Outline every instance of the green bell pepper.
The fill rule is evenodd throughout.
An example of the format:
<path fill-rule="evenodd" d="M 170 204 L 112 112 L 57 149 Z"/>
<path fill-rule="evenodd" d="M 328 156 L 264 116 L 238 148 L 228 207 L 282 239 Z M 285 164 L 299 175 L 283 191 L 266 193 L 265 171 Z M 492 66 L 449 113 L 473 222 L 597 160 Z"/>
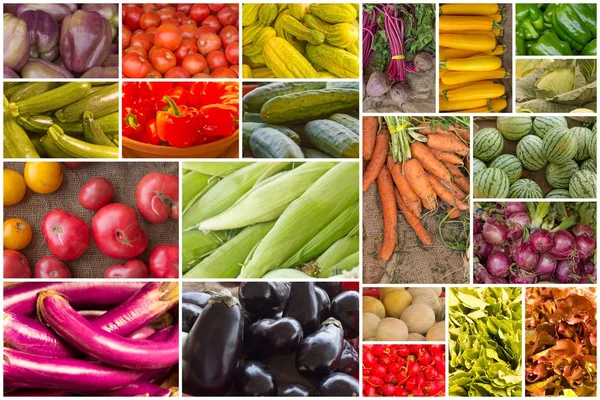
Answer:
<path fill-rule="evenodd" d="M 517 35 L 516 40 L 516 54 L 519 55 L 526 55 L 526 46 L 525 41 L 523 37 L 519 37 L 519 35 Z"/>
<path fill-rule="evenodd" d="M 532 55 L 544 56 L 565 55 L 573 55 L 573 54 L 569 45 L 566 41 L 562 41 L 553 31 L 547 31 L 533 44 L 529 50 L 529 53 Z"/>
<path fill-rule="evenodd" d="M 537 5 L 533 4 L 517 4 L 516 9 L 517 32 L 521 32 L 525 39 L 535 39 L 539 37 L 539 33 L 544 27 L 543 15 Z"/>
<path fill-rule="evenodd" d="M 552 17 L 558 5 L 559 4 L 549 4 L 544 11 L 543 19 L 544 21 L 544 25 L 547 27 L 551 28 L 552 26 Z"/>
<path fill-rule="evenodd" d="M 589 15 L 582 19 L 580 15 L 581 10 L 575 8 L 570 4 L 560 4 L 556 9 L 552 17 L 552 28 L 559 38 L 569 43 L 572 49 L 576 51 L 582 51 L 585 46 L 593 37 L 591 31 L 584 20 L 591 18 L 591 9 L 587 8 L 584 12 Z"/>
<path fill-rule="evenodd" d="M 594 39 L 588 43 L 584 48 L 580 54 L 583 55 L 595 56 L 597 55 L 596 46 L 597 39 Z"/>
<path fill-rule="evenodd" d="M 596 26 L 596 8 L 594 3 L 593 8 L 591 4 L 570 4 L 570 7 L 576 12 L 577 12 L 581 20 L 592 35 L 595 38 L 597 33 Z"/>

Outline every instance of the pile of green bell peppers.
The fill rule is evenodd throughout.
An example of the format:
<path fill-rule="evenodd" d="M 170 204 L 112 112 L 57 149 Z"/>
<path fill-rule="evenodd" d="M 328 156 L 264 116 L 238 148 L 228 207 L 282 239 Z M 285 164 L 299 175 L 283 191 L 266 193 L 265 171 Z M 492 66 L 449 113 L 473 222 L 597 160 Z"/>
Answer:
<path fill-rule="evenodd" d="M 596 55 L 596 4 L 563 4 L 516 4 L 516 39 L 517 55 L 553 56 L 558 55 Z"/>

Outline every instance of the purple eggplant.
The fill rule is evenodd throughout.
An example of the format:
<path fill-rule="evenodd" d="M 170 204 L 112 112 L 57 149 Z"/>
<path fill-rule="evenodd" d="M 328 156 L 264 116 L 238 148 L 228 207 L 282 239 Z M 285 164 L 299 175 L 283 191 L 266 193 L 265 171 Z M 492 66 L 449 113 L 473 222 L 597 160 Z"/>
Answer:
<path fill-rule="evenodd" d="M 318 282 L 317 281 L 316 286 L 320 287 L 326 291 L 330 299 L 332 299 L 342 292 L 343 288 L 343 286 L 342 282 L 330 282 L 324 281 L 322 282 Z"/>
<path fill-rule="evenodd" d="M 358 380 L 352 376 L 337 372 L 328 376 L 320 382 L 315 392 L 315 396 L 334 397 L 358 397 L 360 394 L 360 389 Z"/>
<path fill-rule="evenodd" d="M 204 292 L 184 292 L 182 295 L 182 303 L 186 303 L 195 305 L 201 308 L 206 307 L 211 297 L 211 294 Z"/>
<path fill-rule="evenodd" d="M 330 315 L 338 320 L 342 323 L 346 339 L 352 339 L 358 336 L 359 324 L 359 294 L 355 291 L 347 291 L 341 293 L 331 300 Z"/>
<path fill-rule="evenodd" d="M 151 336 L 156 332 L 155 329 L 150 326 L 144 326 L 127 336 L 128 338 L 136 340 L 140 340 L 147 339 Z"/>
<path fill-rule="evenodd" d="M 296 352 L 296 370 L 303 376 L 309 378 L 322 378 L 332 373 L 338 368 L 344 349 L 344 333 L 341 322 L 333 318 L 329 318 L 321 326 L 318 331 L 307 337 L 302 341 Z"/>
<path fill-rule="evenodd" d="M 289 299 L 286 304 L 284 309 L 283 316 L 292 318 L 297 320 L 302 326 L 305 337 L 313 333 L 318 329 L 320 320 L 319 310 L 320 312 L 318 297 L 315 290 L 315 284 L 312 282 L 293 282 L 291 285 L 291 290 L 289 295 Z"/>
<path fill-rule="evenodd" d="M 5 397 L 28 397 L 32 398 L 49 397 L 66 397 L 71 395 L 71 392 L 61 389 L 21 389 L 21 390 L 9 392 L 5 392 Z"/>
<path fill-rule="evenodd" d="M 90 12 L 81 10 L 77 10 L 73 14 L 66 17 L 62 23 L 61 27 L 60 54 L 66 68 L 71 71 L 77 73 L 82 73 L 94 67 L 101 65 L 109 53 L 112 40 L 112 35 L 110 23 L 97 12 Z"/>
<path fill-rule="evenodd" d="M 9 68 L 15 71 L 19 71 L 25 64 L 29 58 L 30 39 L 27 24 L 24 20 L 17 17 L 11 14 L 5 13 L 3 20 L 4 25 L 3 30 L 4 40 L 3 38 L 4 52 L 4 66 Z"/>
<path fill-rule="evenodd" d="M 172 330 L 176 328 L 175 326 L 169 326 L 155 331 L 152 335 L 148 337 L 148 340 L 155 341 L 163 341 L 167 339 L 170 335 Z"/>
<path fill-rule="evenodd" d="M 202 311 L 202 308 L 193 304 L 184 303 L 181 305 L 182 313 L 182 332 L 189 332 L 198 318 Z"/>
<path fill-rule="evenodd" d="M 266 282 L 245 282 L 240 285 L 239 290 L 239 296 L 240 302 L 244 310 L 254 316 L 261 317 L 270 317 L 279 312 L 283 307 L 290 295 L 290 288 L 288 284 L 283 282 Z"/>
<path fill-rule="evenodd" d="M 346 340 L 344 342 L 344 348 L 340 362 L 337 369 L 337 372 L 341 372 L 353 376 L 355 375 L 359 368 L 359 357 L 358 353 L 352 344 Z"/>
<path fill-rule="evenodd" d="M 56 22 L 60 23 L 66 17 L 70 15 L 77 10 L 77 4 L 59 4 L 33 3 L 28 4 L 22 4 L 18 6 L 17 10 L 16 15 L 19 16 L 23 13 L 30 10 L 40 10 L 45 12 L 49 14 Z"/>
<path fill-rule="evenodd" d="M 89 11 L 94 11 L 98 13 L 108 20 L 111 26 L 112 30 L 112 40 L 116 39 L 118 34 L 119 20 L 118 4 L 83 4 L 81 7 L 82 10 Z"/>
<path fill-rule="evenodd" d="M 28 62 L 23 66 L 20 73 L 22 78 L 73 78 L 74 76 L 66 69 L 48 61 L 37 58 L 29 58 Z"/>
<path fill-rule="evenodd" d="M 244 351 L 248 354 L 257 354 L 266 350 L 273 353 L 286 353 L 293 352 L 303 340 L 303 332 L 302 327 L 299 322 L 292 318 L 285 317 L 278 319 L 263 319 L 256 322 L 246 329 L 244 340 Z"/>
<path fill-rule="evenodd" d="M 319 304 L 319 321 L 320 323 L 326 320 L 329 316 L 331 302 L 329 296 L 325 290 L 318 286 L 315 286 L 315 292 L 316 292 Z"/>
<path fill-rule="evenodd" d="M 306 387 L 302 385 L 298 384 L 293 384 L 286 386 L 279 394 L 279 396 L 292 397 L 309 397 L 312 395 L 311 394 L 310 390 Z"/>
<path fill-rule="evenodd" d="M 103 67 L 97 66 L 99 67 L 94 67 L 85 72 L 80 78 L 84 79 L 95 78 L 118 78 L 119 76 L 118 67 L 110 66 L 112 67 Z"/>
<path fill-rule="evenodd" d="M 240 364 L 237 370 L 235 382 L 239 395 L 244 396 L 264 397 L 265 396 L 277 396 L 278 390 L 276 380 L 270 368 L 261 362 L 250 360 L 246 360 Z"/>
<path fill-rule="evenodd" d="M 28 27 L 30 42 L 30 57 L 39 58 L 47 61 L 51 61 L 57 58 L 59 53 L 58 45 L 60 36 L 59 33 L 60 29 L 58 23 L 47 13 L 41 10 L 29 10 L 20 14 L 20 18 L 26 22 Z"/>
<path fill-rule="evenodd" d="M 178 397 L 178 392 L 176 388 L 167 389 L 162 387 L 157 384 L 145 382 L 135 382 L 120 388 L 108 391 L 93 393 L 86 393 L 95 396 L 128 397 Z"/>
<path fill-rule="evenodd" d="M 4 70 L 3 77 L 7 79 L 12 79 L 19 78 L 19 75 L 7 66 L 4 66 Z"/>

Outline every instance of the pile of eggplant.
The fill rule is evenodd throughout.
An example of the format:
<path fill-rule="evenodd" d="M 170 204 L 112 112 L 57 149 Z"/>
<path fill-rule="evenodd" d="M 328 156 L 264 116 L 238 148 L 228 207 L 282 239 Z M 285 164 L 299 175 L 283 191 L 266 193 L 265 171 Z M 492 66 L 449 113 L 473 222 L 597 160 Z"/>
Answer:
<path fill-rule="evenodd" d="M 226 290 L 217 292 L 184 292 L 182 298 L 182 322 L 183 336 L 183 393 L 194 396 L 359 396 L 358 368 L 359 294 L 354 290 L 345 290 L 344 284 L 336 282 L 315 283 L 311 282 L 243 282 L 237 289 L 237 297 Z"/>

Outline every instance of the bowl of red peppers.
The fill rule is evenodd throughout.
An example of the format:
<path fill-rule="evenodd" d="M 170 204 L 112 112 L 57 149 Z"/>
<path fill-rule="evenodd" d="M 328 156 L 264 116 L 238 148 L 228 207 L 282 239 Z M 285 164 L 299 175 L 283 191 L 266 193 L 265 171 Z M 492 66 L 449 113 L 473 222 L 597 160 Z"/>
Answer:
<path fill-rule="evenodd" d="M 123 156 L 129 158 L 213 158 L 221 156 L 231 147 L 236 148 L 239 134 L 239 84 L 235 82 L 124 82 L 122 90 L 122 132 Z"/>

